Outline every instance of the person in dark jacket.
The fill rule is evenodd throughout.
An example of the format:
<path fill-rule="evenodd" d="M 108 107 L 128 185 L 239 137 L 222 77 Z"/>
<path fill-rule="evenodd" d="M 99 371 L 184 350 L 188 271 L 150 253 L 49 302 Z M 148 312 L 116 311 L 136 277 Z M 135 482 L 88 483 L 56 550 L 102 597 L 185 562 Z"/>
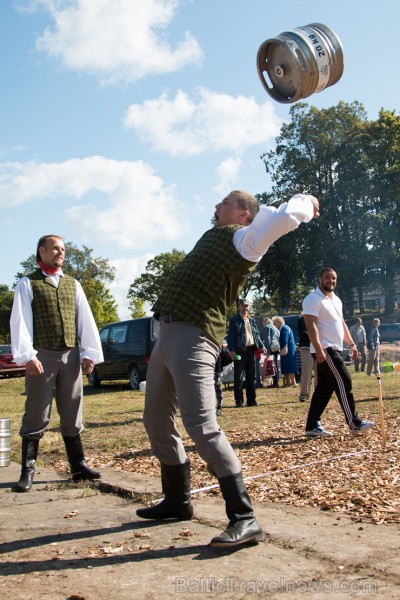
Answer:
<path fill-rule="evenodd" d="M 280 347 L 280 333 L 278 329 L 273 325 L 272 321 L 269 317 L 265 317 L 263 321 L 264 327 L 264 340 L 268 355 L 273 357 L 274 365 L 274 375 L 272 379 L 273 382 L 271 387 L 275 388 L 279 388 L 279 370 L 278 359 Z"/>
<path fill-rule="evenodd" d="M 259 406 L 256 400 L 255 379 L 255 360 L 254 353 L 257 348 L 259 348 L 266 352 L 266 350 L 260 336 L 256 321 L 249 313 L 249 299 L 240 299 L 238 314 L 231 318 L 229 326 L 227 338 L 228 348 L 235 360 L 234 365 L 234 392 L 235 402 L 237 407 L 243 407 L 243 386 L 245 386 L 246 394 L 247 406 Z"/>

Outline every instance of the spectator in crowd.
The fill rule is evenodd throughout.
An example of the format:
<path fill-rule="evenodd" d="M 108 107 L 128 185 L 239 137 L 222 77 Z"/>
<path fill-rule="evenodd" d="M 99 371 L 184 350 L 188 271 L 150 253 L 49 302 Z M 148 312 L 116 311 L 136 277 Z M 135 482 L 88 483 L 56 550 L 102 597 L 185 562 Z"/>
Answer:
<path fill-rule="evenodd" d="M 255 388 L 258 389 L 263 388 L 264 386 L 261 380 L 261 368 L 260 364 L 261 362 L 261 358 L 263 353 L 261 349 L 257 348 L 254 353 L 255 365 Z"/>
<path fill-rule="evenodd" d="M 360 372 L 360 361 L 361 363 L 361 372 L 365 372 L 366 358 L 366 346 L 367 342 L 366 337 L 366 332 L 364 327 L 362 324 L 362 318 L 356 318 L 354 324 L 350 329 L 350 334 L 357 346 L 358 352 L 357 358 L 354 360 L 355 372 Z"/>
<path fill-rule="evenodd" d="M 280 332 L 280 336 L 279 340 L 280 346 L 280 353 L 281 373 L 283 377 L 284 387 L 292 386 L 293 387 L 297 387 L 296 378 L 298 372 L 297 351 L 293 332 L 289 326 L 285 324 L 283 317 L 277 317 L 273 318 L 273 324 Z"/>
<path fill-rule="evenodd" d="M 280 346 L 279 340 L 280 336 L 280 332 L 278 328 L 274 325 L 272 321 L 269 317 L 265 317 L 263 321 L 264 327 L 264 341 L 267 352 L 269 356 L 272 356 L 274 362 L 275 372 L 272 381 L 272 388 L 279 388 L 279 370 L 278 361 Z"/>
<path fill-rule="evenodd" d="M 228 351 L 226 342 L 224 341 L 223 345 L 220 352 L 216 362 L 215 371 L 215 388 L 217 404 L 216 409 L 216 415 L 219 416 L 222 414 L 222 409 L 223 393 L 221 381 L 221 374 L 225 366 L 230 365 L 233 361 L 233 359 L 229 351 Z"/>
<path fill-rule="evenodd" d="M 249 313 L 249 300 L 247 298 L 239 300 L 238 313 L 230 319 L 227 337 L 228 349 L 235 359 L 234 366 L 234 390 L 235 402 L 237 407 L 243 407 L 244 397 L 243 392 L 245 386 L 247 406 L 259 406 L 256 400 L 255 381 L 255 358 L 254 353 L 258 348 L 265 352 L 265 348 L 260 336 L 256 321 Z"/>
<path fill-rule="evenodd" d="M 308 399 L 310 395 L 313 371 L 315 377 L 315 361 L 310 352 L 310 341 L 307 330 L 303 313 L 301 313 L 297 323 L 297 327 L 299 338 L 299 348 L 301 360 L 301 367 L 300 388 L 299 401 L 304 402 Z M 315 388 L 316 383 L 314 383 Z"/>
<path fill-rule="evenodd" d="M 367 375 L 371 375 L 373 369 L 375 375 L 378 375 L 380 372 L 379 366 L 380 354 L 380 334 L 379 330 L 380 320 L 377 318 L 373 318 L 372 325 L 369 331 L 368 336 L 367 349 L 368 347 L 368 356 Z"/>

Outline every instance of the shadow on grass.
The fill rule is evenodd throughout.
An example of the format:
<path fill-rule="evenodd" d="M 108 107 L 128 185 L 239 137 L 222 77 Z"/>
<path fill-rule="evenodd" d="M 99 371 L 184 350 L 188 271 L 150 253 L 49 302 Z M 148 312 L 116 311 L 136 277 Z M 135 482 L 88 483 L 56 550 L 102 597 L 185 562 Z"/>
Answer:
<path fill-rule="evenodd" d="M 138 390 L 132 390 L 129 385 L 129 383 L 114 382 L 110 381 L 103 384 L 98 387 L 92 387 L 88 385 L 84 385 L 84 396 L 89 396 L 107 394 L 120 393 L 125 391 L 134 394 L 141 394 L 144 401 L 144 394 Z"/>

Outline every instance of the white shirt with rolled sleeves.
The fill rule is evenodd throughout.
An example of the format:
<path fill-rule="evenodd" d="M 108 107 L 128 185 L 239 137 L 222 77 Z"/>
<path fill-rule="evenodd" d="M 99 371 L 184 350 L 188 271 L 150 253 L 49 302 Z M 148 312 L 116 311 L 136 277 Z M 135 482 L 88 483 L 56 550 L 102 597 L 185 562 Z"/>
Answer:
<path fill-rule="evenodd" d="M 270 246 L 278 239 L 284 235 L 296 229 L 303 222 L 308 223 L 314 217 L 314 206 L 309 195 L 303 194 L 297 194 L 287 202 L 283 203 L 277 208 L 269 206 L 261 206 L 259 211 L 251 224 L 236 231 L 233 237 L 233 243 L 238 252 L 247 260 L 254 262 L 259 262 Z"/>
<path fill-rule="evenodd" d="M 33 317 L 32 308 L 33 292 L 31 283 L 28 277 L 22 277 L 16 286 L 10 322 L 12 350 L 14 360 L 17 365 L 22 365 L 36 357 L 37 351 L 33 346 Z M 75 303 L 76 311 L 77 333 L 79 341 L 81 361 L 85 358 L 90 358 L 95 365 L 104 361 L 103 354 L 98 330 L 85 294 L 80 283 L 75 280 L 76 288 Z M 51 276 L 47 275 L 58 288 L 59 279 L 63 274 L 61 269 L 56 275 Z"/>
<path fill-rule="evenodd" d="M 317 328 L 321 345 L 325 349 L 330 347 L 339 351 L 343 351 L 343 344 L 344 334 L 343 321 L 342 302 L 333 292 L 331 297 L 326 295 L 318 287 L 309 294 L 303 301 L 302 307 L 304 315 L 310 315 L 318 318 Z M 315 353 L 315 349 L 311 342 L 310 347 L 310 351 Z"/>

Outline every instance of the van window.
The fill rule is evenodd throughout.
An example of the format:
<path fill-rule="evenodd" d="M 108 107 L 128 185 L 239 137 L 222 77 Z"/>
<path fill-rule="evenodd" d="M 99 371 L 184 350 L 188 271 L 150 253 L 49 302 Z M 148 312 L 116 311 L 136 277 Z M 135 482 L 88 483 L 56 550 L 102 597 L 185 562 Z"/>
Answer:
<path fill-rule="evenodd" d="M 110 332 L 109 343 L 112 344 L 124 343 L 126 338 L 127 326 L 127 324 L 120 324 L 113 326 L 110 328 Z"/>
<path fill-rule="evenodd" d="M 160 326 L 159 321 L 153 318 L 151 324 L 151 328 L 152 334 L 151 336 L 152 340 L 157 340 L 159 337 L 159 332 Z"/>
<path fill-rule="evenodd" d="M 147 324 L 147 320 L 140 320 L 133 321 L 130 325 L 128 337 L 128 342 L 132 342 L 143 341 L 146 336 Z"/>
<path fill-rule="evenodd" d="M 109 331 L 109 327 L 106 328 L 101 330 L 100 335 L 100 339 L 102 344 L 105 344 L 107 341 Z"/>

